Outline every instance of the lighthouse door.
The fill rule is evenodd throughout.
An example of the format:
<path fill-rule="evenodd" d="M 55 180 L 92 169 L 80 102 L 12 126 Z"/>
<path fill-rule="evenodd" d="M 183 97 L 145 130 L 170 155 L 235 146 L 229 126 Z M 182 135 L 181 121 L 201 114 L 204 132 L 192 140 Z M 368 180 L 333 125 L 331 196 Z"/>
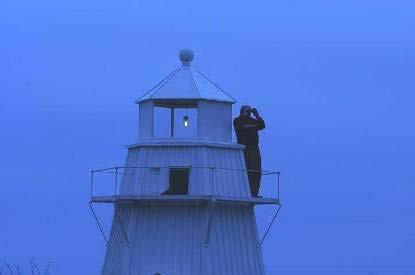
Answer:
<path fill-rule="evenodd" d="M 189 182 L 189 168 L 185 167 L 170 167 L 169 170 L 169 186 L 167 190 L 162 193 L 162 195 L 186 195 L 188 194 Z"/>

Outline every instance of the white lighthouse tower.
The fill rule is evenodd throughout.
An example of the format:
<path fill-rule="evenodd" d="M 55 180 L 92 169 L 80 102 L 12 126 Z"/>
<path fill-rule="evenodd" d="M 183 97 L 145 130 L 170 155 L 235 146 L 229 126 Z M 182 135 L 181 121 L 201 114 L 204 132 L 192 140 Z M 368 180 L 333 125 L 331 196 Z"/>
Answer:
<path fill-rule="evenodd" d="M 114 194 L 102 196 L 92 195 L 91 203 L 112 203 L 115 209 L 111 232 L 108 241 L 102 274 L 179 275 L 212 274 L 259 275 L 265 273 L 263 260 L 254 211 L 254 206 L 258 204 L 279 204 L 278 198 L 251 198 L 242 145 L 232 142 L 232 104 L 236 101 L 201 73 L 193 69 L 191 65 L 193 54 L 190 50 L 184 50 L 179 53 L 182 65 L 136 101 L 139 106 L 139 139 L 137 143 L 128 146 L 128 154 L 125 166 L 98 170 L 92 172 L 114 172 L 116 177 Z"/>

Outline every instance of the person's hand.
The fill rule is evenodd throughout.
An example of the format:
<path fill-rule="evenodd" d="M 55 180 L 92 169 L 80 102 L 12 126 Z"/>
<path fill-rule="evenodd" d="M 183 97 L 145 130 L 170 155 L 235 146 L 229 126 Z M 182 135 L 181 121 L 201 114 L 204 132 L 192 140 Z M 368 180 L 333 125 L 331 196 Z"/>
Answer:
<path fill-rule="evenodd" d="M 252 113 L 255 117 L 256 118 L 260 117 L 259 116 L 259 114 L 256 108 L 252 108 Z"/>

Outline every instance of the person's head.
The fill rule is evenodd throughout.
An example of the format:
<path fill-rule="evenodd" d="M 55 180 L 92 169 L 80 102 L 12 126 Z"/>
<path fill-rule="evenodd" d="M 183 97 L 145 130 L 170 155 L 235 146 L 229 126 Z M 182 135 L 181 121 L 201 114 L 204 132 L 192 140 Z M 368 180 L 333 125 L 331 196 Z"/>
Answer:
<path fill-rule="evenodd" d="M 251 107 L 248 105 L 245 105 L 241 106 L 240 112 L 240 116 L 249 117 L 251 114 Z"/>

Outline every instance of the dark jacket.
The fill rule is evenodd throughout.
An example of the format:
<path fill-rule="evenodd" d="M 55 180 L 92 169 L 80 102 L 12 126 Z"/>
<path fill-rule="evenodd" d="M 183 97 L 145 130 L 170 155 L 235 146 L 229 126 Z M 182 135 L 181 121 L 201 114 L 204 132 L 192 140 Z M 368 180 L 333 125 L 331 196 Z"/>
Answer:
<path fill-rule="evenodd" d="M 256 119 L 249 117 L 239 116 L 234 119 L 233 123 L 238 143 L 245 145 L 258 145 L 259 141 L 258 131 L 259 131 L 265 128 L 265 124 L 264 120 L 260 117 Z"/>

